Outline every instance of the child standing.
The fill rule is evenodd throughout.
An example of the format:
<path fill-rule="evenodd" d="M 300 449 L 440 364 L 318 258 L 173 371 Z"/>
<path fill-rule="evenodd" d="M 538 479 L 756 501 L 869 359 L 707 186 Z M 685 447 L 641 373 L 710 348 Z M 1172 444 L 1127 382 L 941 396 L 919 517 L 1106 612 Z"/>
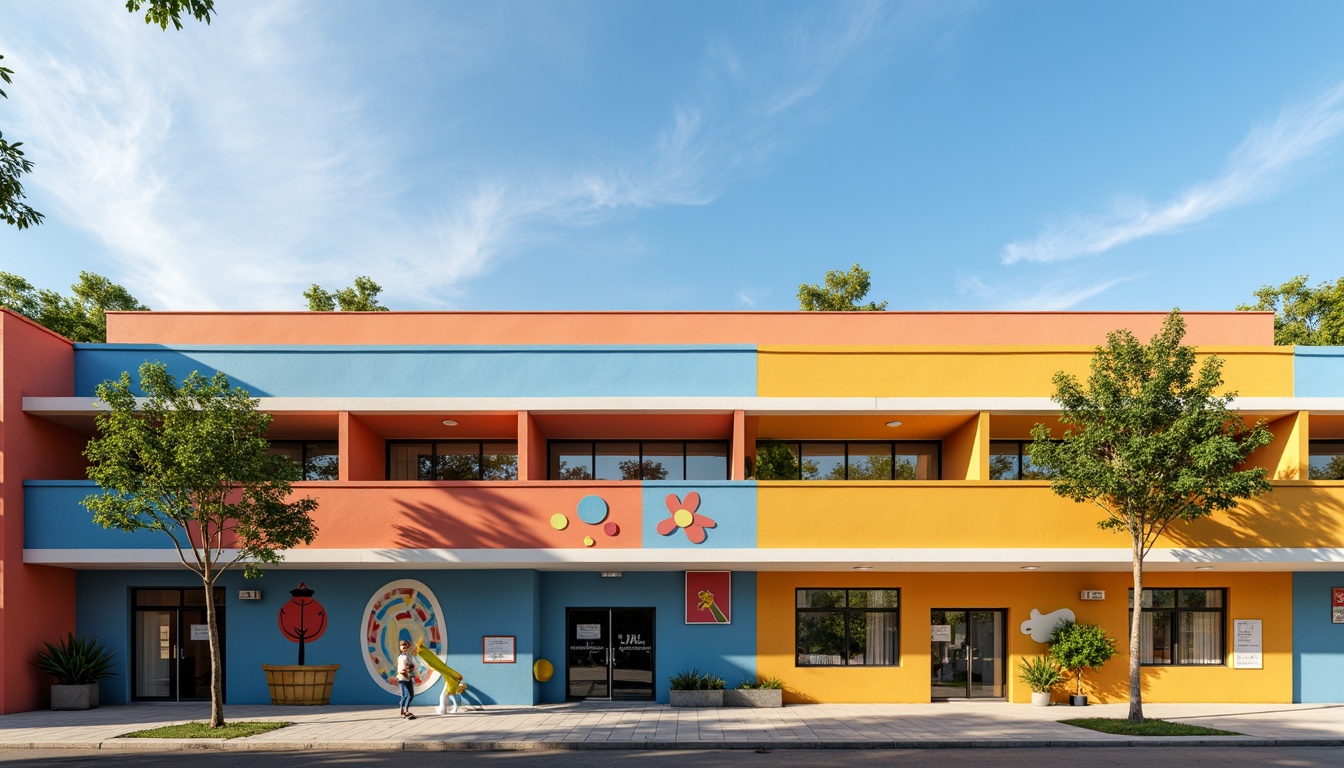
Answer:
<path fill-rule="evenodd" d="M 400 690 L 400 715 L 408 720 L 413 720 L 417 717 L 408 710 L 413 696 L 414 674 L 416 667 L 411 650 L 410 641 L 402 639 L 399 644 L 401 653 L 396 664 L 398 682 Z"/>

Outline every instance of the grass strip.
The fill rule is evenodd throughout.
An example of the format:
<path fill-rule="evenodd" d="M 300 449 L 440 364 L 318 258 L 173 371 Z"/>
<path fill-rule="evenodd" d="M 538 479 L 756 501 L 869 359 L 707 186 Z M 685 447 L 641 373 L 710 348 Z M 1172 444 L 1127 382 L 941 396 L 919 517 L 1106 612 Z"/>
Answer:
<path fill-rule="evenodd" d="M 1132 723 L 1126 719 L 1112 718 L 1079 718 L 1058 721 L 1064 724 L 1105 733 L 1133 736 L 1209 736 L 1242 735 L 1234 732 L 1156 719 L 1147 719 L 1139 723 Z"/>
<path fill-rule="evenodd" d="M 165 726 L 123 734 L 120 738 L 148 738 L 181 739 L 206 738 L 211 739 L 230 739 L 255 735 L 291 725 L 288 721 L 236 721 L 230 722 L 219 728 L 210 728 L 206 722 L 192 722 Z"/>

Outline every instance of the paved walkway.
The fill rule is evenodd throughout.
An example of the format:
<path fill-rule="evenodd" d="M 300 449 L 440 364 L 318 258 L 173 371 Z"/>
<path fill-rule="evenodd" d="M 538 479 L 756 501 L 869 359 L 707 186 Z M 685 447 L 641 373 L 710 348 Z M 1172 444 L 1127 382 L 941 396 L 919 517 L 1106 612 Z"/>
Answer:
<path fill-rule="evenodd" d="M 435 716 L 429 707 L 418 708 L 418 720 L 404 721 L 391 706 L 278 707 L 261 705 L 225 707 L 228 720 L 288 720 L 292 726 L 244 739 L 201 741 L 117 738 L 128 731 L 208 717 L 205 705 L 140 704 L 102 707 L 84 712 L 33 712 L 0 716 L 0 748 L 19 748 L 300 750 L 475 749 L 504 750 L 584 749 L 736 749 L 827 748 L 1068 747 L 1176 744 L 1195 746 L 1344 746 L 1344 704 L 1145 704 L 1145 716 L 1235 731 L 1239 736 L 1166 738 L 1117 737 L 1057 723 L 1072 717 L 1126 717 L 1126 704 L 1040 707 L 996 702 L 957 702 L 919 705 L 887 704 L 790 705 L 781 709 L 676 709 L 656 704 L 589 703 L 474 709 L 458 715 Z"/>

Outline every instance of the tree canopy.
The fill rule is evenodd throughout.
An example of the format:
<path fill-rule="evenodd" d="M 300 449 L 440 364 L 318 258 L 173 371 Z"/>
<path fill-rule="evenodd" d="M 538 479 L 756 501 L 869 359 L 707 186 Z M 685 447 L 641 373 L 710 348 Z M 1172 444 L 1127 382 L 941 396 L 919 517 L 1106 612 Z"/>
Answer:
<path fill-rule="evenodd" d="M 870 290 L 870 275 L 856 262 L 847 272 L 832 270 L 826 273 L 823 285 L 805 284 L 799 285 L 798 296 L 801 311 L 884 311 L 888 302 L 860 304 Z"/>
<path fill-rule="evenodd" d="M 1298 345 L 1309 346 L 1344 345 L 1344 277 L 1333 282 L 1325 281 L 1313 288 L 1307 285 L 1308 275 L 1299 275 L 1277 287 L 1265 285 L 1255 292 L 1257 303 L 1240 305 L 1236 308 L 1241 311 L 1275 311 L 1275 343 L 1279 345 Z"/>
<path fill-rule="evenodd" d="M 1031 461 L 1052 474 L 1051 489 L 1060 496 L 1101 508 L 1100 528 L 1130 535 L 1135 596 L 1142 595 L 1143 558 L 1170 525 L 1199 519 L 1236 506 L 1238 501 L 1271 489 L 1264 468 L 1238 469 L 1253 450 L 1270 443 L 1271 435 L 1262 420 L 1249 427 L 1229 407 L 1236 392 L 1217 393 L 1222 386 L 1221 359 L 1211 355 L 1198 365 L 1194 348 L 1184 345 L 1185 325 L 1179 311 L 1173 310 L 1147 345 L 1127 330 L 1112 331 L 1092 359 L 1086 384 L 1063 371 L 1054 374 L 1055 399 L 1061 408 L 1062 440 L 1053 440 L 1049 428 L 1039 423 L 1032 429 Z M 1130 721 L 1143 720 L 1139 671 L 1140 611 L 1133 611 L 1130 639 Z"/>
<path fill-rule="evenodd" d="M 60 334 L 73 341 L 101 343 L 106 341 L 106 311 L 148 311 L 149 307 L 143 305 L 122 286 L 94 273 L 81 271 L 79 281 L 71 286 L 71 296 L 64 296 L 48 289 L 37 289 L 21 276 L 0 271 L 0 305 L 11 309 Z"/>
<path fill-rule="evenodd" d="M 333 311 L 354 312 L 389 311 L 387 307 L 379 304 L 376 297 L 382 290 L 380 285 L 367 276 L 357 276 L 352 286 L 329 292 L 317 284 L 313 284 L 303 294 L 308 301 L 308 311 Z"/>
<path fill-rule="evenodd" d="M 0 220 L 21 230 L 41 223 L 45 216 L 22 201 L 26 198 L 20 177 L 33 171 L 33 163 L 26 159 L 21 148 L 22 142 L 7 142 L 0 131 Z M 183 12 L 208 24 L 214 11 L 213 0 L 126 0 L 127 11 L 134 13 L 146 7 L 145 20 L 147 24 L 157 24 L 165 31 L 170 23 L 178 30 L 182 29 L 181 17 Z M 12 84 L 13 70 L 0 66 L 0 80 L 7 84 Z M 0 98 L 7 98 L 6 92 L 0 88 Z"/>
<path fill-rule="evenodd" d="M 98 525 L 123 531 L 158 530 L 170 538 L 181 564 L 198 575 L 204 583 L 212 665 L 211 727 L 223 726 L 221 652 L 213 585 L 224 572 L 241 563 L 248 578 L 260 575 L 260 564 L 280 562 L 283 550 L 314 541 L 317 528 L 309 515 L 318 505 L 311 497 L 288 501 L 299 468 L 290 459 L 270 452 L 267 437 L 271 416 L 256 410 L 257 403 L 243 387 L 232 387 L 223 373 L 208 378 L 194 371 L 178 384 L 162 363 L 148 362 L 139 368 L 141 401 L 127 373 L 97 386 L 96 394 L 108 408 L 97 415 L 98 435 L 85 447 L 89 476 L 102 490 L 82 500 Z"/>

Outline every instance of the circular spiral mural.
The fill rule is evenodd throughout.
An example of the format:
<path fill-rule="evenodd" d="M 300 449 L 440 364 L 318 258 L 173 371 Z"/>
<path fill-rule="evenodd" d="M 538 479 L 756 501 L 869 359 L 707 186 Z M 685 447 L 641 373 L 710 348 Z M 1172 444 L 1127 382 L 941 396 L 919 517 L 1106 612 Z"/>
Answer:
<path fill-rule="evenodd" d="M 433 593 L 421 582 L 409 578 L 388 583 L 376 592 L 369 601 L 364 613 L 362 644 L 364 661 L 371 676 L 380 687 L 392 694 L 399 693 L 395 667 L 401 639 L 409 640 L 413 645 L 423 638 L 424 645 L 442 659 L 446 656 L 446 633 L 443 628 L 442 611 Z M 414 692 L 419 694 L 430 688 L 438 679 L 439 674 L 421 663 L 414 681 Z"/>

